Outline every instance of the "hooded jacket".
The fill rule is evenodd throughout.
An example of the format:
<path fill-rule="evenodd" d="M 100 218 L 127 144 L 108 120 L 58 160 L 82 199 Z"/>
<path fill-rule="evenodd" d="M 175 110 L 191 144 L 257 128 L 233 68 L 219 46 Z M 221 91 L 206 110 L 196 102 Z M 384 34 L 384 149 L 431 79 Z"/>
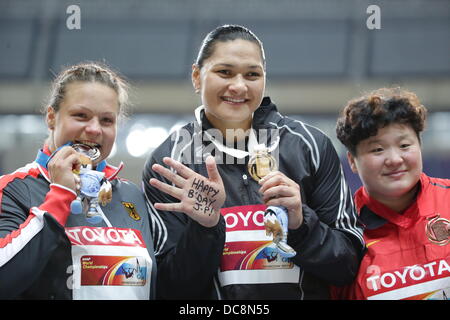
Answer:
<path fill-rule="evenodd" d="M 158 263 L 158 297 L 168 299 L 325 299 L 329 297 L 328 288 L 330 284 L 343 285 L 352 281 L 357 271 L 364 246 L 361 229 L 358 225 L 350 191 L 346 183 L 338 156 L 328 137 L 315 127 L 281 115 L 267 96 L 254 114 L 252 126 L 258 144 L 265 143 L 278 163 L 278 169 L 300 186 L 304 221 L 299 228 L 288 232 L 288 243 L 298 254 L 290 260 L 277 255 L 271 243 L 271 238 L 265 235 L 263 220 L 265 206 L 258 191 L 260 186 L 250 175 L 247 168 L 249 155 L 243 156 L 247 150 L 232 151 L 236 146 L 224 146 L 220 137 L 207 120 L 201 107 L 196 110 L 196 120 L 173 133 L 163 144 L 156 149 L 146 163 L 143 178 L 146 195 L 151 204 L 178 201 L 152 187 L 148 182 L 152 177 L 168 182 L 150 168 L 155 163 L 163 165 L 162 157 L 170 157 L 181 162 L 202 175 L 208 176 L 203 159 L 209 154 L 214 155 L 226 190 L 226 200 L 222 208 L 219 222 L 215 227 L 205 228 L 182 213 L 159 211 L 152 207 L 155 251 Z M 245 148 L 251 149 L 250 138 Z"/>

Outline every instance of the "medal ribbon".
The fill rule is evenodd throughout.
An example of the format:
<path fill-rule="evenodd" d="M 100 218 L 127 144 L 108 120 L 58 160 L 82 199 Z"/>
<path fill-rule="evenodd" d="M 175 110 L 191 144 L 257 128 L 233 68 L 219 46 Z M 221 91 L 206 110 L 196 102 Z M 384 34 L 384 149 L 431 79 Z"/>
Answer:
<path fill-rule="evenodd" d="M 266 149 L 270 153 L 278 146 L 280 139 L 279 135 L 276 141 L 271 144 L 268 148 L 263 144 L 258 144 L 258 143 L 253 127 L 250 130 L 249 138 L 247 146 L 248 151 L 241 150 L 228 147 L 219 142 L 206 131 L 204 132 L 211 142 L 216 146 L 218 150 L 222 152 L 230 155 L 236 158 L 240 159 L 244 158 L 253 154 L 257 151 Z M 202 105 L 195 109 L 195 117 L 198 123 L 201 127 L 201 111 L 204 110 L 204 106 Z"/>

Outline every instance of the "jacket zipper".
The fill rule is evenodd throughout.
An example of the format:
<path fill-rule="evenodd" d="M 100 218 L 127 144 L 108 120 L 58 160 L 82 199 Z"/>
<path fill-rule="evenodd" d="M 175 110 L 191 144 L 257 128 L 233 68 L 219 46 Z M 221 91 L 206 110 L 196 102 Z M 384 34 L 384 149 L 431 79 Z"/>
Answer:
<path fill-rule="evenodd" d="M 245 192 L 242 193 L 243 199 L 245 204 L 250 204 L 250 198 L 249 187 L 248 176 L 244 173 L 242 176 Z"/>
<path fill-rule="evenodd" d="M 243 174 L 242 178 L 243 178 L 244 185 L 247 187 L 248 185 L 248 178 L 246 174 Z"/>

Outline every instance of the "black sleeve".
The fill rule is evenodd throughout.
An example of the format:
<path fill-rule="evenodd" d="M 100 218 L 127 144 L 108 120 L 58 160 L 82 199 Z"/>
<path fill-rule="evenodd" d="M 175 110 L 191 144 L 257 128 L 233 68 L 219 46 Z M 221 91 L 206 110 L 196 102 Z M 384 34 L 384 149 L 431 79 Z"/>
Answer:
<path fill-rule="evenodd" d="M 311 180 L 313 185 L 309 188 L 311 192 L 306 195 L 307 203 L 303 202 L 303 224 L 296 230 L 289 230 L 288 242 L 298 252 L 293 261 L 302 267 L 308 272 L 334 285 L 340 286 L 352 282 L 357 272 L 365 247 L 362 235 L 362 230 L 357 221 L 357 215 L 353 204 L 352 195 L 346 182 L 339 158 L 330 140 L 325 136 L 321 134 L 314 137 L 319 157 L 315 158 L 317 168 Z"/>
<path fill-rule="evenodd" d="M 41 276 L 50 258 L 56 249 L 64 243 L 70 251 L 70 243 L 65 235 L 64 228 L 52 214 L 45 210 L 53 205 L 55 201 L 71 201 L 67 191 L 52 189 L 47 195 L 46 201 L 40 206 L 30 208 L 29 201 L 30 197 L 27 187 L 17 182 L 8 185 L 0 191 L 1 204 L 0 223 L 0 299 L 11 299 L 20 295 Z M 55 195 L 54 199 L 48 200 L 52 197 L 51 192 Z M 57 204 L 58 210 L 61 205 Z"/>
<path fill-rule="evenodd" d="M 162 203 L 177 202 L 180 201 L 152 187 L 148 182 L 152 177 L 170 184 L 165 178 L 154 172 L 151 168 L 153 164 L 158 163 L 165 166 L 162 162 L 163 157 L 171 155 L 169 139 L 155 151 L 145 164 L 143 175 L 143 186 L 152 211 L 152 221 L 155 252 L 158 264 L 157 273 L 157 299 L 206 299 L 211 298 L 211 291 L 213 283 L 213 278 L 219 267 L 225 240 L 225 222 L 222 215 L 217 226 L 210 228 L 203 227 L 183 213 L 156 210 L 153 206 L 154 203 Z"/>

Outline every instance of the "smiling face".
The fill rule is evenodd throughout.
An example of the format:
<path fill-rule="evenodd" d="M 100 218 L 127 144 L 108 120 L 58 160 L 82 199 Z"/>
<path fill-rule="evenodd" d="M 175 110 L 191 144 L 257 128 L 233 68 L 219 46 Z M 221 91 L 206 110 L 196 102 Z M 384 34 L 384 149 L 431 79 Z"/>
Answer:
<path fill-rule="evenodd" d="M 99 148 L 101 155 L 99 161 L 104 160 L 110 153 L 115 140 L 117 128 L 117 122 L 119 111 L 118 95 L 113 89 L 103 84 L 94 82 L 74 82 L 67 85 L 65 95 L 57 112 L 50 106 L 47 110 L 46 122 L 51 132 L 48 141 L 48 145 L 51 152 L 69 141 L 93 145 Z"/>
<path fill-rule="evenodd" d="M 414 130 L 408 125 L 394 123 L 379 129 L 376 136 L 373 136 L 359 142 L 356 148 L 356 156 L 352 156 L 349 152 L 347 155 L 352 171 L 359 175 L 368 194 L 373 198 L 393 209 L 399 212 L 409 206 L 413 200 L 417 189 L 417 184 L 420 178 L 422 171 L 422 160 L 420 144 L 419 140 Z"/>
<path fill-rule="evenodd" d="M 201 69 L 196 65 L 193 66 L 192 79 L 194 87 L 199 90 L 205 110 L 206 116 L 213 126 L 223 131 L 228 128 L 233 129 L 241 128 L 245 130 L 251 127 L 252 113 L 259 107 L 263 97 L 265 88 L 265 70 L 260 48 L 257 44 L 247 40 L 237 39 L 232 41 L 218 42 L 214 45 L 214 52 L 204 63 Z"/>

